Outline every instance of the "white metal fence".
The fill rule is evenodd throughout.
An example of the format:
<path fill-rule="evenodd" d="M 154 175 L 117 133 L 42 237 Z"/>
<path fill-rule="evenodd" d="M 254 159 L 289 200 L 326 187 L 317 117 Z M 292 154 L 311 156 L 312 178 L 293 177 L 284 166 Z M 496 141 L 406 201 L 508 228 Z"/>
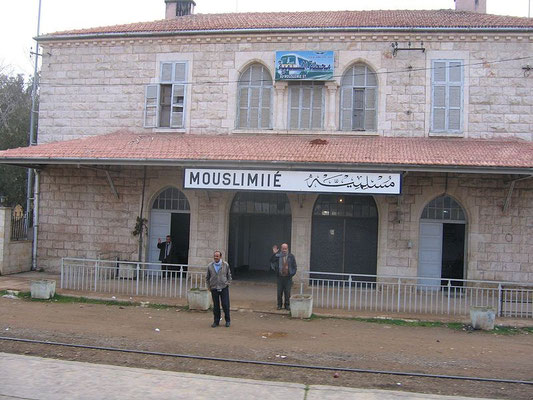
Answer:
<path fill-rule="evenodd" d="M 63 258 L 61 266 L 61 276 L 60 287 L 64 289 L 141 296 L 166 297 L 181 297 L 186 295 L 188 289 L 194 287 L 202 288 L 206 286 L 205 281 L 205 267 L 197 267 L 186 265 L 133 262 L 110 260 Z"/>
<path fill-rule="evenodd" d="M 514 282 L 505 282 L 451 279 L 431 279 L 420 277 L 405 277 L 309 272 L 302 272 L 304 278 L 300 286 L 300 293 L 312 294 L 314 307 L 366 311 L 458 315 L 468 315 L 471 306 L 492 307 L 497 310 L 497 315 L 502 317 L 533 318 L 533 284 L 525 284 Z"/>
<path fill-rule="evenodd" d="M 533 284 L 525 284 L 514 282 L 505 282 L 450 279 L 430 279 L 422 277 L 407 277 L 345 274 L 301 271 L 300 293 L 312 294 L 314 307 L 347 310 L 420 314 L 467 315 L 471 306 L 494 307 L 500 317 L 533 318 Z M 188 288 L 198 287 L 205 288 L 205 266 L 199 266 L 89 259 L 63 258 L 61 268 L 61 289 L 88 291 L 136 296 L 165 297 L 181 297 L 186 296 Z"/>

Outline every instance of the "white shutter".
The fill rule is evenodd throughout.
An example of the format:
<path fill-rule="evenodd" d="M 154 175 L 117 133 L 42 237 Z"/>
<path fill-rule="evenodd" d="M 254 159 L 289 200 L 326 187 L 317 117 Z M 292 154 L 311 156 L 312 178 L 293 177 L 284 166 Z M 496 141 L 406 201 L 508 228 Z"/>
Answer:
<path fill-rule="evenodd" d="M 311 121 L 311 129 L 323 129 L 323 121 L 324 99 L 324 88 L 322 85 L 318 85 L 313 88 L 312 112 Z"/>
<path fill-rule="evenodd" d="M 185 90 L 185 85 L 181 84 L 173 84 L 172 87 L 172 99 L 171 110 L 170 127 L 175 128 L 184 128 L 184 112 Z"/>
<path fill-rule="evenodd" d="M 159 105 L 159 85 L 147 85 L 145 89 L 145 99 L 144 122 L 144 127 L 149 128 L 157 127 L 158 123 Z"/>
<path fill-rule="evenodd" d="M 270 129 L 270 117 L 271 111 L 272 93 L 272 89 L 269 87 L 265 87 L 262 89 L 261 108 L 261 124 L 260 128 L 266 129 Z"/>
<path fill-rule="evenodd" d="M 299 121 L 300 99 L 300 86 L 293 86 L 289 88 L 289 127 L 292 129 L 299 129 Z"/>
<path fill-rule="evenodd" d="M 160 82 L 172 82 L 173 68 L 173 63 L 162 63 L 161 66 Z"/>
<path fill-rule="evenodd" d="M 365 89 L 353 89 L 353 111 L 352 126 L 352 130 L 364 130 L 364 109 Z"/>
<path fill-rule="evenodd" d="M 348 87 L 343 87 L 341 93 L 341 130 L 348 131 L 352 130 L 352 107 L 353 101 L 352 97 L 353 91 L 351 85 Z"/>
<path fill-rule="evenodd" d="M 377 103 L 376 94 L 376 89 L 372 88 L 366 88 L 365 93 L 365 119 L 364 130 L 376 130 L 376 101 Z"/>
<path fill-rule="evenodd" d="M 174 82 L 185 82 L 186 80 L 186 63 L 175 63 L 174 66 L 175 70 L 174 75 Z"/>
<path fill-rule="evenodd" d="M 460 132 L 462 128 L 463 96 L 463 68 L 462 61 L 458 60 L 441 60 L 433 62 L 432 101 L 432 130 L 444 132 Z"/>

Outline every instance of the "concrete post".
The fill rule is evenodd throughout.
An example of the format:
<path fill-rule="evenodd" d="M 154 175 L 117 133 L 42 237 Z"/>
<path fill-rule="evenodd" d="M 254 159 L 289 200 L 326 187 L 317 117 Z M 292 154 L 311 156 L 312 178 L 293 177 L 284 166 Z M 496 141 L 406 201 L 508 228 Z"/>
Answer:
<path fill-rule="evenodd" d="M 7 207 L 0 207 L 0 275 L 3 275 L 7 266 L 6 264 L 8 260 L 8 246 L 11 236 L 11 208 Z"/>

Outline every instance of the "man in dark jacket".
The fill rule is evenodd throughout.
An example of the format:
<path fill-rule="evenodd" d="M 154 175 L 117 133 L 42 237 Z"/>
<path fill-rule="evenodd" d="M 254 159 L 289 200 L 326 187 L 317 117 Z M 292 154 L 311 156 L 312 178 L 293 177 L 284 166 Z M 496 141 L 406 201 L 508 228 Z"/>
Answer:
<path fill-rule="evenodd" d="M 281 246 L 281 250 L 280 252 L 275 244 L 273 247 L 273 255 L 271 259 L 271 268 L 277 273 L 277 309 L 280 310 L 284 306 L 286 310 L 290 310 L 290 300 L 292 284 L 292 277 L 296 274 L 297 266 L 295 258 L 293 254 L 289 252 L 289 247 L 287 243 L 283 243 Z"/>
<path fill-rule="evenodd" d="M 210 326 L 214 328 L 218 326 L 221 318 L 221 313 L 220 306 L 222 303 L 225 319 L 225 326 L 230 328 L 230 310 L 229 287 L 232 280 L 230 269 L 228 263 L 222 260 L 222 252 L 217 250 L 214 253 L 213 257 L 214 261 L 208 264 L 206 278 L 206 283 L 211 292 L 213 301 L 213 309 L 214 323 Z"/>
<path fill-rule="evenodd" d="M 159 261 L 164 264 L 172 264 L 176 263 L 176 256 L 177 252 L 175 247 L 171 240 L 171 235 L 166 235 L 166 241 L 163 243 L 159 237 L 157 246 L 160 251 L 159 257 Z M 168 266 L 162 266 L 162 270 L 169 270 Z"/>

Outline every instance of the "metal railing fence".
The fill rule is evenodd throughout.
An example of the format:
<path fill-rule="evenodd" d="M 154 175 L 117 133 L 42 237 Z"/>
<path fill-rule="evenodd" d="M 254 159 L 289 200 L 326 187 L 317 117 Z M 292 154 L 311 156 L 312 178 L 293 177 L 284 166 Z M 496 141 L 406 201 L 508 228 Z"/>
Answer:
<path fill-rule="evenodd" d="M 526 283 L 434 278 L 366 275 L 300 271 L 300 293 L 312 294 L 314 307 L 360 311 L 419 314 L 468 315 L 471 306 L 494 307 L 499 317 L 533 318 L 533 284 Z M 60 287 L 64 289 L 99 292 L 134 296 L 171 297 L 180 298 L 185 296 L 190 288 L 205 288 L 205 266 L 182 265 L 94 259 L 64 258 L 61 265 L 61 278 Z"/>
<path fill-rule="evenodd" d="M 15 241 L 22 240 L 28 240 L 28 229 L 31 223 L 31 214 L 26 213 L 20 216 L 12 215 L 11 220 L 11 240 Z"/>
<path fill-rule="evenodd" d="M 89 291 L 136 296 L 167 297 L 181 297 L 186 296 L 187 290 L 195 287 L 206 288 L 205 275 L 205 267 L 198 267 L 187 265 L 135 262 L 111 260 L 91 259 L 63 258 L 61 266 L 61 272 L 60 287 L 64 289 L 84 291 Z"/>
<path fill-rule="evenodd" d="M 533 318 L 533 285 L 514 282 L 506 282 L 454 279 L 438 279 L 423 277 L 404 277 L 313 272 L 303 271 L 300 286 L 300 293 L 312 294 L 314 307 L 362 311 L 456 315 L 468 315 L 472 306 L 495 308 L 499 317 Z"/>

